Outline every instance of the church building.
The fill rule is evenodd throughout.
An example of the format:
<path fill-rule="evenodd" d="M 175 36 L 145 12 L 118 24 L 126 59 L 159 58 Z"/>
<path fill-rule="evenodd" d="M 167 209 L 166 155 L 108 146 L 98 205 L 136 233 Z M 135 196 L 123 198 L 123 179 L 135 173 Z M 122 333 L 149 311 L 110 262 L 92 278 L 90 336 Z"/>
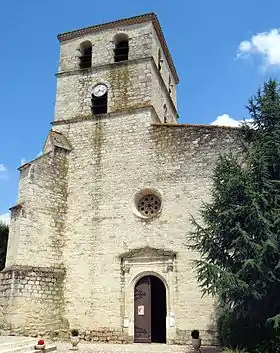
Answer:
<path fill-rule="evenodd" d="M 191 229 L 190 216 L 198 217 L 202 202 L 208 200 L 212 172 L 219 155 L 233 147 L 235 130 L 231 128 L 205 125 L 178 124 L 176 88 L 179 78 L 156 14 L 151 13 L 59 34 L 60 50 L 54 120 L 45 142 L 42 155 L 20 167 L 18 200 L 11 210 L 11 222 L 6 267 L 0 274 L 0 329 L 12 334 L 67 337 L 70 330 L 76 328 L 86 340 L 95 342 L 126 343 L 138 342 L 149 343 L 185 344 L 190 342 L 190 331 L 198 329 L 204 342 L 216 343 L 216 320 L 215 303 L 211 297 L 202 297 L 193 262 L 199 256 L 188 248 L 188 236 Z M 185 42 L 189 55 L 195 55 Z M 187 93 L 182 99 L 188 100 Z"/>

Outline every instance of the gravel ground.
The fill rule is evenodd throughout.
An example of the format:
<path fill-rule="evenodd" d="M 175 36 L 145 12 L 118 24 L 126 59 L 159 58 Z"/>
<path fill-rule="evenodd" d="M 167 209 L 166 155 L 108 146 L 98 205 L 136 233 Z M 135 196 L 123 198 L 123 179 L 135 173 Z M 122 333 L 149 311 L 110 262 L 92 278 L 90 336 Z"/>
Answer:
<path fill-rule="evenodd" d="M 141 353 L 190 353 L 194 352 L 192 347 L 188 346 L 181 346 L 158 344 L 123 344 L 125 345 L 117 344 L 96 344 L 80 342 L 79 346 L 79 350 L 75 352 L 86 353 Z M 55 343 L 57 347 L 57 353 L 72 353 L 76 351 L 71 350 L 71 343 Z M 202 348 L 200 353 L 217 353 L 221 351 L 216 348 Z"/>
<path fill-rule="evenodd" d="M 47 340 L 46 341 L 47 348 L 50 345 L 56 345 L 58 349 L 52 353 L 75 353 L 73 352 L 82 353 L 190 353 L 194 352 L 192 347 L 188 346 L 167 345 L 163 344 L 102 344 L 100 343 L 96 344 L 85 342 L 83 341 L 79 343 L 79 349 L 75 351 L 71 349 L 71 342 L 51 342 Z M 30 337 L 14 336 L 0 336 L 0 345 L 9 342 L 20 341 L 24 339 L 30 339 Z M 221 351 L 216 348 L 208 348 L 204 347 L 201 349 L 201 353 L 218 353 Z M 37 339 L 34 337 L 34 345 Z"/>

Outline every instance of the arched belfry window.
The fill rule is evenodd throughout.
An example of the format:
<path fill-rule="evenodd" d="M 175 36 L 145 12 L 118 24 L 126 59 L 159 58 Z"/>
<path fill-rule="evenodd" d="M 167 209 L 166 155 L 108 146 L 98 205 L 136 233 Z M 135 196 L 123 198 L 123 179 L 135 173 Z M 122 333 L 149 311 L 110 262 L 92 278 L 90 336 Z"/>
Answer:
<path fill-rule="evenodd" d="M 164 113 L 164 123 L 167 123 L 167 117 L 168 119 L 167 113 L 168 115 L 167 111 L 167 107 L 165 103 L 163 107 Z"/>
<path fill-rule="evenodd" d="M 114 38 L 115 47 L 114 50 L 114 61 L 117 62 L 126 61 L 128 60 L 129 48 L 129 43 L 128 36 L 125 34 L 117 34 Z"/>
<path fill-rule="evenodd" d="M 91 105 L 92 114 L 94 115 L 107 113 L 108 91 L 108 86 L 102 83 L 95 86 L 92 91 L 92 95 L 91 99 L 92 107 Z"/>
<path fill-rule="evenodd" d="M 158 52 L 158 70 L 161 71 L 163 61 L 162 56 L 161 49 L 159 49 Z"/>
<path fill-rule="evenodd" d="M 80 67 L 81 69 L 90 68 L 92 65 L 92 44 L 90 41 L 86 41 L 80 45 L 80 54 L 81 52 L 80 59 Z"/>
<path fill-rule="evenodd" d="M 169 76 L 168 89 L 170 95 L 172 95 L 172 90 L 173 86 L 170 74 Z"/>

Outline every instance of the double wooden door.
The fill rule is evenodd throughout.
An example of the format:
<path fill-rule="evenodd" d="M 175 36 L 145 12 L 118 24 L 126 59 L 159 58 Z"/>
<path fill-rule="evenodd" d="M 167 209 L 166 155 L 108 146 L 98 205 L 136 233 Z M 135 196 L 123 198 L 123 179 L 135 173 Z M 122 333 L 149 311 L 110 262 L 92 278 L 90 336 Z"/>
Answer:
<path fill-rule="evenodd" d="M 137 283 L 135 287 L 134 294 L 134 342 L 139 343 L 151 343 L 151 276 L 147 276 L 140 279 Z"/>

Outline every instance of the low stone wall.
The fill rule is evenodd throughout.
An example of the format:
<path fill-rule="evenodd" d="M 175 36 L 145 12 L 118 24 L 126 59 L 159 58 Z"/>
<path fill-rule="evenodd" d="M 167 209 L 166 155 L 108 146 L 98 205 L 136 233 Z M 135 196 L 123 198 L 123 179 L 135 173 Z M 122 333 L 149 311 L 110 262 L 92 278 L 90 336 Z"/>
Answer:
<path fill-rule="evenodd" d="M 6 310 L 6 306 L 7 302 L 5 298 L 0 298 L 0 330 L 1 330 L 4 324 L 4 320 L 5 320 L 4 314 Z"/>
<path fill-rule="evenodd" d="M 97 328 L 99 329 L 91 330 L 87 330 L 83 332 L 81 332 L 81 337 L 86 341 L 90 341 L 96 343 L 117 343 L 121 344 L 125 343 L 129 343 L 129 339 L 128 338 L 127 333 L 124 332 L 124 330 L 116 328 L 115 329 L 109 328 Z"/>
<path fill-rule="evenodd" d="M 202 345 L 205 346 L 218 346 L 220 345 L 217 331 L 213 331 L 199 330 L 201 339 L 202 339 Z M 190 330 L 186 330 L 176 329 L 176 337 L 171 343 L 171 344 L 180 345 L 187 345 L 191 343 L 191 332 Z"/>
<path fill-rule="evenodd" d="M 50 336 L 66 336 L 68 329 L 67 322 L 63 319 L 64 315 L 64 308 L 63 291 L 62 286 L 65 272 L 63 269 L 47 268 L 37 268 L 26 266 L 13 266 L 3 270 L 0 279 L 0 300 L 2 311 L 3 318 L 1 328 L 11 334 L 35 336 L 39 335 Z"/>
<path fill-rule="evenodd" d="M 1 272 L 0 275 L 0 330 L 2 330 L 4 328 L 5 324 L 5 314 L 7 309 L 8 299 L 10 294 L 11 282 L 11 276 L 6 273 Z"/>

